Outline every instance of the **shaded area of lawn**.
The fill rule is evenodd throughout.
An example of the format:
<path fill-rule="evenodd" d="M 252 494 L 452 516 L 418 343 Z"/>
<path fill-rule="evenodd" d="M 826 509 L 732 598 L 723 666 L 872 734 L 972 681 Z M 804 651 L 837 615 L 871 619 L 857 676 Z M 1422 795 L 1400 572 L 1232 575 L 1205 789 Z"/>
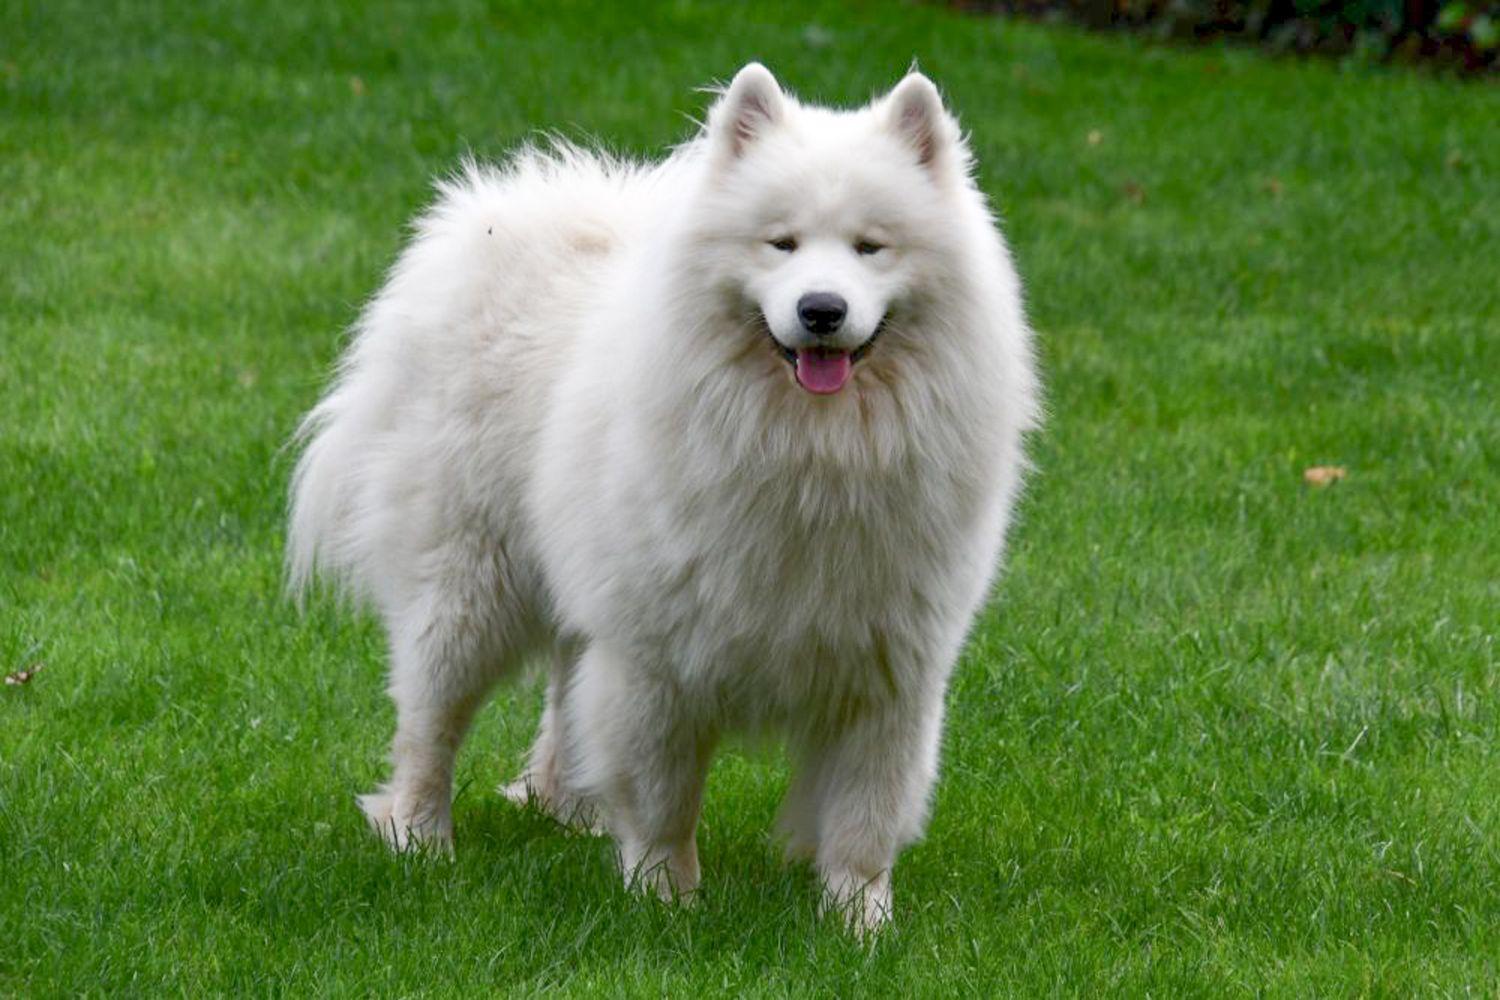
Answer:
<path fill-rule="evenodd" d="M 1500 497 L 1500 91 L 1404 76 L 1265 62 L 1246 52 L 1180 52 L 908 6 L 846 5 L 560 9 L 543 16 L 509 3 L 365 6 L 200 4 L 174 12 L 58 1 L 0 11 L 0 667 L 46 666 L 29 684 L 0 690 L 0 992 L 214 990 L 451 993 L 506 987 L 586 993 L 933 991 L 1407 993 L 1495 990 L 1500 918 L 1500 763 L 1496 752 Z M 619 893 L 605 847 L 501 806 L 491 787 L 516 767 L 538 708 L 535 689 L 503 691 L 461 759 L 456 863 L 388 858 L 362 831 L 351 797 L 377 780 L 389 725 L 375 628 L 319 601 L 300 619 L 278 594 L 286 437 L 315 395 L 359 302 L 374 288 L 435 173 L 470 151 L 492 156 L 544 125 L 643 154 L 685 137 L 701 84 L 759 57 L 807 96 L 851 103 L 891 84 L 916 55 L 960 111 L 1019 257 L 1049 374 L 1051 412 L 1003 591 L 962 660 L 932 834 L 897 869 L 897 927 L 868 955 L 817 920 L 810 878 L 780 869 L 765 834 L 786 775 L 774 752 L 739 749 L 716 764 L 705 809 L 703 903 L 683 914 Z M 1343 465 L 1348 478 L 1320 491 L 1301 481 L 1309 464 Z"/>

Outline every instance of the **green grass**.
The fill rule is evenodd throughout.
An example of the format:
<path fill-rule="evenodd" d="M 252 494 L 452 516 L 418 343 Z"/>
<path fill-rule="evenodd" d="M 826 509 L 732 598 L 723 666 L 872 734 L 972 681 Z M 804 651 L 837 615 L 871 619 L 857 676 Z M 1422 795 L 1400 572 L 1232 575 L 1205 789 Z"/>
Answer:
<path fill-rule="evenodd" d="M 905 5 L 700 6 L 528 9 L 517 3 L 325 5 L 204 3 L 163 6 L 22 0 L 0 10 L 0 668 L 46 664 L 30 685 L 0 688 L 0 994 L 253 993 L 759 995 L 1493 994 L 1500 986 L 1500 404 L 1500 89 L 1217 50 L 1177 51 Z M 786 772 L 774 751 L 733 750 L 712 773 L 700 841 L 707 875 L 701 906 L 684 913 L 618 890 L 607 847 L 501 805 L 491 788 L 515 769 L 539 708 L 535 686 L 502 691 L 461 757 L 457 862 L 389 857 L 364 830 L 351 797 L 378 780 L 390 724 L 377 628 L 320 599 L 300 618 L 278 590 L 288 435 L 316 396 L 360 301 L 375 288 L 430 180 L 469 150 L 492 156 L 544 125 L 644 154 L 683 138 L 702 101 L 693 88 L 760 57 L 805 96 L 852 103 L 892 83 L 916 55 L 963 115 L 1025 275 L 1050 387 L 1050 413 L 1003 590 L 965 653 L 952 694 L 944 773 L 929 837 L 897 867 L 895 928 L 867 952 L 817 918 L 811 876 L 781 869 L 766 833 Z M 1309 464 L 1346 465 L 1348 479 L 1322 491 L 1301 482 Z"/>

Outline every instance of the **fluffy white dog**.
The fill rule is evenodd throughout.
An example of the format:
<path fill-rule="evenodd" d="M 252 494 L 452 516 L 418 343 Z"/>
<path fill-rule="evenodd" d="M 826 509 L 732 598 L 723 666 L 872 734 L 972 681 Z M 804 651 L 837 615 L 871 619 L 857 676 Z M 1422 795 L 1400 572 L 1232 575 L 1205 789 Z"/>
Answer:
<path fill-rule="evenodd" d="M 972 172 L 968 147 L 931 81 L 916 72 L 864 109 L 843 112 L 798 104 L 760 64 L 749 64 L 714 104 L 702 134 L 659 164 L 631 165 L 569 147 L 521 151 L 499 170 L 473 166 L 447 183 L 360 323 L 333 387 L 306 419 L 292 499 L 288 562 L 295 586 L 322 569 L 375 606 L 389 631 L 391 693 L 397 712 L 390 782 L 361 801 L 370 821 L 395 845 L 451 842 L 451 781 L 456 750 L 491 685 L 540 654 L 552 663 L 545 711 L 524 774 L 504 791 L 566 819 L 594 817 L 614 836 L 626 880 L 668 895 L 694 892 L 700 877 L 694 834 L 706 767 L 722 732 L 771 731 L 787 739 L 797 767 L 779 822 L 790 852 L 814 861 L 830 903 L 862 930 L 888 918 L 897 850 L 921 834 L 935 777 L 947 677 L 996 569 L 1024 466 L 1021 439 L 1037 413 L 1037 390 L 1017 276 Z"/>

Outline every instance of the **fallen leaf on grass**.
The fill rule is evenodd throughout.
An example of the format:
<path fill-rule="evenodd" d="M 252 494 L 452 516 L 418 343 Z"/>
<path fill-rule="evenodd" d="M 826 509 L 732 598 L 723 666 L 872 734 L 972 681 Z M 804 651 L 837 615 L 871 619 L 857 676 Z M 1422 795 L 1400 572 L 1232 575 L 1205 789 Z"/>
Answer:
<path fill-rule="evenodd" d="M 1303 474 L 1304 482 L 1316 487 L 1325 487 L 1345 478 L 1347 474 L 1346 468 L 1339 466 L 1313 466 L 1305 469 Z"/>
<path fill-rule="evenodd" d="M 1144 203 L 1146 197 L 1146 193 L 1144 187 L 1134 180 L 1127 180 L 1122 187 L 1123 194 L 1130 202 L 1136 205 L 1140 205 Z"/>
<path fill-rule="evenodd" d="M 43 668 L 43 664 L 39 662 L 26 669 L 6 675 L 3 682 L 8 686 L 17 686 L 29 683 Z"/>
<path fill-rule="evenodd" d="M 349 82 L 350 89 L 353 95 L 357 97 L 365 96 L 367 89 L 366 84 L 360 76 L 355 75 L 350 77 Z"/>

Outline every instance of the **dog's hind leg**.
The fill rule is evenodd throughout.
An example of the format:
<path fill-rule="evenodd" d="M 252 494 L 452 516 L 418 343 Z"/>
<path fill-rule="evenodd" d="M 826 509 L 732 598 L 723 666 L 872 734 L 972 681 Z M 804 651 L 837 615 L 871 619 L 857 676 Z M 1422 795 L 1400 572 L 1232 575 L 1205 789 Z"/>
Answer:
<path fill-rule="evenodd" d="M 807 745 L 795 748 L 793 776 L 776 818 L 775 828 L 787 861 L 812 861 L 816 856 L 818 845 L 818 826 L 825 767 L 828 757 L 809 740 Z"/>
<path fill-rule="evenodd" d="M 506 602 L 494 572 L 481 572 L 473 555 L 447 563 L 449 574 L 415 591 L 400 614 L 387 614 L 391 656 L 389 693 L 396 707 L 397 726 L 391 749 L 392 777 L 378 791 L 361 797 L 360 804 L 372 826 L 397 850 L 419 843 L 452 850 L 451 789 L 456 754 L 474 716 L 496 681 L 518 664 L 525 651 L 525 628 L 517 609 Z"/>
<path fill-rule="evenodd" d="M 563 703 L 579 650 L 576 643 L 560 639 L 554 644 L 544 705 L 536 736 L 527 757 L 525 768 L 519 776 L 499 789 L 503 796 L 517 805 L 534 804 L 560 823 L 571 828 L 596 833 L 604 832 L 594 805 L 571 789 L 566 781 L 564 720 Z"/>

